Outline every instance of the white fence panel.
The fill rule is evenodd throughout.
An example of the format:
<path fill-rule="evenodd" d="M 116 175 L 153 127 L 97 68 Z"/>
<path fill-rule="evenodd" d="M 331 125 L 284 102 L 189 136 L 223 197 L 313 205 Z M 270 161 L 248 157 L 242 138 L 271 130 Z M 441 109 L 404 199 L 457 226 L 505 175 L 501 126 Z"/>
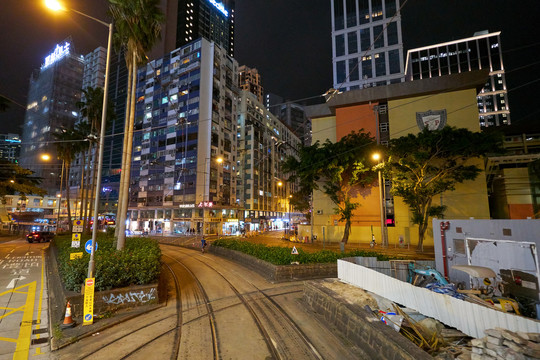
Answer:
<path fill-rule="evenodd" d="M 406 307 L 416 310 L 429 317 L 435 318 L 448 326 L 453 327 L 472 337 L 479 338 L 485 336 L 484 331 L 497 327 L 505 328 L 512 331 L 519 331 L 540 333 L 540 321 L 494 310 L 484 306 L 454 298 L 450 296 L 433 292 L 427 289 L 414 286 L 410 284 L 383 274 L 363 266 L 344 260 L 338 260 L 338 276 L 340 280 L 374 293 Z"/>

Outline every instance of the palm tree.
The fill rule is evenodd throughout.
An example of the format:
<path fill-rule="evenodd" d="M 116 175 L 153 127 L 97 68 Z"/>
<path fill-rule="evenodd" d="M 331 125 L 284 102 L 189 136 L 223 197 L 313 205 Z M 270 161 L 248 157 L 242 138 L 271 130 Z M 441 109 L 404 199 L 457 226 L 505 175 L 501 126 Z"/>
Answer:
<path fill-rule="evenodd" d="M 81 111 L 81 115 L 88 120 L 89 124 L 79 129 L 82 133 L 86 133 L 85 138 L 90 140 L 86 147 L 80 150 L 86 150 L 86 155 L 83 155 L 83 174 L 87 156 L 89 164 L 91 163 L 91 158 L 97 159 L 97 140 L 101 130 L 101 122 L 104 91 L 102 88 L 97 88 L 87 87 L 83 92 L 83 100 L 79 101 L 77 105 Z M 81 188 L 84 183 L 84 178 L 87 178 L 86 187 L 83 191 L 84 194 L 81 207 L 85 212 L 84 218 L 89 219 L 89 213 L 92 214 L 93 206 L 92 196 L 95 192 L 93 190 L 96 183 L 96 178 L 97 174 L 95 166 L 88 166 L 85 175 L 82 175 Z M 107 107 L 106 122 L 109 125 L 114 117 L 114 108 L 110 103 Z M 90 221 L 85 221 L 85 233 L 90 232 Z M 90 206 L 87 205 L 90 201 Z"/>
<path fill-rule="evenodd" d="M 71 163 L 72 163 L 77 152 L 77 145 L 81 140 L 75 130 L 63 128 L 60 133 L 53 133 L 54 137 L 57 139 L 56 146 L 58 158 L 63 162 L 65 176 L 65 180 L 61 180 L 65 184 L 67 203 L 67 208 L 69 229 L 70 233 L 72 229 L 70 202 L 70 190 L 69 183 Z"/>
<path fill-rule="evenodd" d="M 117 234 L 118 238 L 117 249 L 123 250 L 125 242 L 125 224 L 127 213 L 127 205 L 129 194 L 129 180 L 131 169 L 131 159 L 135 110 L 136 69 L 146 62 L 146 52 L 150 51 L 156 41 L 161 37 L 161 24 L 164 20 L 164 16 L 159 7 L 159 0 L 109 0 L 110 6 L 110 12 L 113 17 L 117 31 L 115 35 L 115 46 L 120 50 L 124 50 L 128 73 L 128 82 L 124 142 L 117 217 Z"/>

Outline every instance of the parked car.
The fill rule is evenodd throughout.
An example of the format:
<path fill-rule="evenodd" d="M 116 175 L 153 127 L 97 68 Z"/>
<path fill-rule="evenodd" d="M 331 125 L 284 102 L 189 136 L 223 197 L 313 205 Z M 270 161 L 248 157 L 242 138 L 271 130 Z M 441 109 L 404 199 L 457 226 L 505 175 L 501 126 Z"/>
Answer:
<path fill-rule="evenodd" d="M 29 243 L 33 243 L 34 241 L 39 242 L 48 242 L 52 239 L 53 239 L 55 235 L 53 232 L 45 231 L 33 231 L 26 235 L 26 238 Z"/>

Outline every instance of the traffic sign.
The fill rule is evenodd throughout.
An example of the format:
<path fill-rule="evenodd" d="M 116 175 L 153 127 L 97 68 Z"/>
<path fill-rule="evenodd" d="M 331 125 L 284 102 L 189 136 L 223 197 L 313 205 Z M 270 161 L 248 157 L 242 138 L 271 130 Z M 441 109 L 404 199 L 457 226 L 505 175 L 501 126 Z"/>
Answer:
<path fill-rule="evenodd" d="M 72 236 L 72 240 L 71 247 L 75 248 L 79 248 L 80 246 L 80 244 L 81 234 L 77 233 L 73 233 Z"/>
<path fill-rule="evenodd" d="M 83 309 L 84 307 L 83 325 L 89 325 L 93 323 L 93 318 L 94 296 L 94 292 L 95 278 L 86 278 L 85 280 L 84 297 L 84 301 L 83 299 L 84 304 Z"/>
<path fill-rule="evenodd" d="M 77 258 L 82 258 L 83 254 L 82 252 L 78 252 L 74 253 L 70 253 L 70 260 L 79 259 Z"/>
<path fill-rule="evenodd" d="M 91 254 L 92 245 L 92 241 L 90 238 L 85 244 L 85 249 L 87 253 Z M 98 245 L 96 241 L 94 251 L 97 251 L 98 247 Z"/>
<path fill-rule="evenodd" d="M 298 251 L 294 245 L 291 252 L 291 254 L 296 255 L 300 254 L 298 252 Z"/>
<path fill-rule="evenodd" d="M 84 221 L 82 220 L 74 220 L 73 222 L 73 226 L 72 231 L 75 233 L 82 233 L 84 229 Z"/>

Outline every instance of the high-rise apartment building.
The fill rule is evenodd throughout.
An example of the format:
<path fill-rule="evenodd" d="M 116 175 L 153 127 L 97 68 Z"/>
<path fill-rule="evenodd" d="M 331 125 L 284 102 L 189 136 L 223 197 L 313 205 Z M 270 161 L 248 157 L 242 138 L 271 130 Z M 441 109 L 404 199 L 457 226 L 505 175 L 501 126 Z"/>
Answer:
<path fill-rule="evenodd" d="M 170 28 L 175 22 L 176 26 L 176 49 L 201 37 L 214 42 L 224 49 L 229 56 L 234 56 L 235 4 L 235 0 L 225 0 L 221 1 L 213 0 L 168 0 L 177 2 L 176 22 L 172 17 L 176 14 L 168 15 L 167 20 L 167 31 L 171 32 Z"/>
<path fill-rule="evenodd" d="M 342 91 L 401 82 L 403 78 L 403 47 L 401 25 L 401 16 L 399 12 L 399 0 L 332 0 L 332 32 L 333 70 L 334 88 Z"/>
<path fill-rule="evenodd" d="M 132 171 L 129 198 L 130 230 L 143 230 L 186 233 L 192 229 L 207 234 L 225 233 L 238 230 L 239 212 L 235 199 L 236 189 L 236 99 L 238 95 L 237 63 L 219 46 L 203 38 L 191 42 L 159 59 L 150 62 L 139 70 L 137 76 L 137 97 Z"/>
<path fill-rule="evenodd" d="M 105 79 L 105 70 L 106 60 L 107 56 L 106 49 L 102 47 L 99 47 L 84 56 L 84 64 L 83 86 L 83 90 L 89 87 L 96 88 L 103 88 Z"/>
<path fill-rule="evenodd" d="M 15 164 L 19 162 L 20 153 L 21 147 L 21 140 L 18 134 L 7 133 L 9 134 L 0 134 L 0 159 L 3 160 L 8 161 Z"/>
<path fill-rule="evenodd" d="M 476 33 L 471 37 L 409 50 L 407 54 L 406 71 L 406 80 L 411 81 L 482 69 L 489 69 L 489 78 L 484 87 L 478 95 L 479 122 L 481 127 L 505 125 L 510 124 L 510 113 L 500 39 L 500 32 L 490 33 L 485 31 Z"/>
<path fill-rule="evenodd" d="M 84 67 L 82 89 L 85 90 L 90 87 L 95 89 L 104 87 L 106 58 L 106 49 L 102 47 L 99 47 L 84 56 Z M 82 153 L 77 154 L 71 165 L 70 177 L 69 182 L 70 187 L 80 187 L 81 181 L 83 163 L 86 168 L 94 166 L 97 162 L 94 158 L 94 152 Z M 82 103 L 86 101 L 84 93 L 81 93 L 81 99 Z M 84 180 L 85 184 L 92 180 L 89 178 Z M 82 159 L 83 156 L 87 156 L 84 162 Z M 78 121 L 82 121 L 82 117 L 78 120 Z M 85 175 L 90 176 L 88 172 Z"/>
<path fill-rule="evenodd" d="M 250 68 L 245 65 L 239 66 L 239 87 L 243 90 L 250 92 L 255 95 L 260 103 L 264 102 L 263 101 L 263 88 L 262 84 L 261 77 L 256 68 Z"/>
<path fill-rule="evenodd" d="M 64 43 L 56 45 L 55 49 L 47 57 L 39 70 L 34 71 L 30 80 L 27 108 L 24 121 L 20 165 L 34 171 L 36 176 L 43 178 L 41 187 L 47 190 L 49 194 L 54 195 L 60 190 L 60 176 L 63 164 L 57 158 L 55 133 L 60 133 L 61 129 L 73 127 L 79 116 L 79 110 L 76 103 L 80 100 L 84 65 L 83 57 L 74 53 L 71 42 L 67 39 Z M 50 155 L 51 160 L 46 163 L 39 157 L 45 153 Z"/>
<path fill-rule="evenodd" d="M 295 183 L 285 181 L 285 175 L 281 167 L 288 156 L 296 156 L 302 142 L 291 130 L 260 103 L 255 95 L 247 91 L 241 91 L 239 104 L 237 144 L 238 151 L 236 176 L 238 184 L 236 197 L 240 207 L 245 208 L 245 225 L 248 231 L 266 227 L 272 227 L 283 228 L 283 223 L 288 221 L 286 214 L 291 211 L 289 200 L 289 195 L 297 191 Z"/>

